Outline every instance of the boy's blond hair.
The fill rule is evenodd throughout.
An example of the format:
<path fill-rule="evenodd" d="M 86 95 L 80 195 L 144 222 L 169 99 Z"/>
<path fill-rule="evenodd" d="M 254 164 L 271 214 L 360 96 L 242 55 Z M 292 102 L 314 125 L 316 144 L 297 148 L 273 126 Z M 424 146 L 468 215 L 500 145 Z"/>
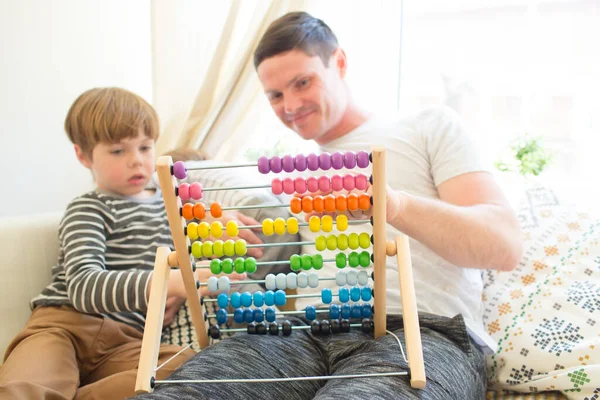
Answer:
<path fill-rule="evenodd" d="M 159 126 L 157 114 L 153 107 L 138 95 L 121 88 L 94 88 L 83 93 L 74 102 L 68 112 L 65 122 L 65 130 L 72 143 L 80 146 L 84 153 L 91 155 L 92 149 L 99 143 L 114 143 L 126 138 L 132 138 L 137 136 L 140 129 L 150 138 L 157 140 L 159 133 Z"/>

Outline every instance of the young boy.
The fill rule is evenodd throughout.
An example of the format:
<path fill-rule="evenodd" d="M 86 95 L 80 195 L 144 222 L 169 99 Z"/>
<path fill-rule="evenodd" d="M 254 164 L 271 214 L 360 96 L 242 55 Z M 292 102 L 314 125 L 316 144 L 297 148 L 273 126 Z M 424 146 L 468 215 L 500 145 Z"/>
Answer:
<path fill-rule="evenodd" d="M 92 398 L 120 399 L 133 395 L 156 249 L 160 246 L 173 246 L 160 189 L 148 188 L 155 165 L 154 145 L 159 133 L 157 114 L 146 101 L 131 92 L 117 88 L 100 88 L 87 91 L 78 97 L 69 110 L 65 123 L 65 130 L 74 147 L 77 159 L 93 173 L 97 188 L 74 199 L 68 206 L 59 228 L 60 251 L 57 265 L 52 269 L 52 282 L 31 303 L 33 312 L 27 324 L 8 347 L 0 373 L 0 398 L 51 398 L 55 399 Z M 166 325 L 186 297 L 180 271 L 173 270 L 169 281 Z M 195 353 L 188 349 L 157 371 L 157 379 L 163 379 Z M 158 365 L 176 354 L 182 348 L 174 345 L 161 345 Z M 197 269 L 196 278 L 201 279 L 201 270 Z"/>

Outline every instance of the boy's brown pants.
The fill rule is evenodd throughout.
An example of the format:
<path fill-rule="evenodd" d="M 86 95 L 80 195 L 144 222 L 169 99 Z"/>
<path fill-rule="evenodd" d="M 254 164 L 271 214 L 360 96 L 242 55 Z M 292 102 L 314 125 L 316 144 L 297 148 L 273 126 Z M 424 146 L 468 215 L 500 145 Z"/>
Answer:
<path fill-rule="evenodd" d="M 138 364 L 141 350 L 142 332 L 132 327 L 106 317 L 84 314 L 69 307 L 37 307 L 24 328 L 7 347 L 4 363 L 0 368 L 0 399 L 122 399 L 133 396 Z M 163 379 L 169 375 L 184 362 L 195 354 L 194 350 L 188 349 L 156 372 L 157 379 Z M 181 347 L 173 345 L 161 345 L 159 355 L 158 366 L 180 351 Z"/>

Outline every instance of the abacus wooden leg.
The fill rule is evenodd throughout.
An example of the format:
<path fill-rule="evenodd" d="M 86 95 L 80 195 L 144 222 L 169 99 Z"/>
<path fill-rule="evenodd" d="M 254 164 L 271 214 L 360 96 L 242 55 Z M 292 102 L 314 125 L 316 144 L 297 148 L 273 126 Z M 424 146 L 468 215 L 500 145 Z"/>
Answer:
<path fill-rule="evenodd" d="M 170 267 L 168 262 L 168 258 L 171 251 L 168 247 L 159 247 L 157 250 L 147 312 L 137 377 L 135 388 L 135 393 L 147 393 L 152 391 L 151 380 L 155 377 L 161 340 L 162 328 L 167 296 L 168 282 L 170 274 Z"/>
<path fill-rule="evenodd" d="M 413 388 L 421 389 L 425 388 L 426 380 L 421 339 L 413 277 L 412 266 L 410 255 L 409 241 L 406 235 L 396 237 L 396 246 L 399 278 L 403 311 L 404 331 L 407 350 L 408 364 L 410 372 L 410 383 Z"/>

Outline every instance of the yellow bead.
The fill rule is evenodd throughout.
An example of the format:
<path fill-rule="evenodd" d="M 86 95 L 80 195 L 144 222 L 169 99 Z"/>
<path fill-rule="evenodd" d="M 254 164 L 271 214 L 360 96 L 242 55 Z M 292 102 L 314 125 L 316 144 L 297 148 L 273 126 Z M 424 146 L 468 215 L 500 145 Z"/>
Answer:
<path fill-rule="evenodd" d="M 327 249 L 329 250 L 333 250 L 337 249 L 337 238 L 335 235 L 331 234 L 332 235 L 328 235 L 326 241 L 327 239 Z"/>
<path fill-rule="evenodd" d="M 315 232 L 319 232 L 320 230 L 320 223 L 321 221 L 319 217 L 315 215 L 314 215 L 310 217 L 309 222 L 309 227 L 310 231 Z"/>
<path fill-rule="evenodd" d="M 192 255 L 196 258 L 198 258 L 202 257 L 202 244 L 203 243 L 195 241 L 197 242 L 193 242 L 191 248 Z"/>
<path fill-rule="evenodd" d="M 359 244 L 362 249 L 366 249 L 370 247 L 370 236 L 368 233 L 364 232 L 359 235 Z"/>
<path fill-rule="evenodd" d="M 345 214 L 341 214 L 336 217 L 336 224 L 337 230 L 341 232 L 345 231 L 348 227 L 348 218 Z"/>
<path fill-rule="evenodd" d="M 269 236 L 273 235 L 274 231 L 274 222 L 271 218 L 267 218 L 263 220 L 262 225 L 262 230 L 265 235 Z"/>
<path fill-rule="evenodd" d="M 226 232 L 227 236 L 231 238 L 236 237 L 238 236 L 239 230 L 238 225 L 236 221 L 231 220 L 226 223 Z"/>
<path fill-rule="evenodd" d="M 224 255 L 224 242 L 221 240 L 217 240 L 213 243 L 212 252 L 213 250 L 213 255 L 217 257 L 223 257 Z"/>
<path fill-rule="evenodd" d="M 192 222 L 187 225 L 187 235 L 191 240 L 195 240 L 198 239 L 198 224 L 194 222 Z"/>
<path fill-rule="evenodd" d="M 206 222 L 200 222 L 202 223 L 198 224 L 198 236 L 203 239 L 205 239 L 209 237 L 210 235 L 210 225 Z"/>
<path fill-rule="evenodd" d="M 247 249 L 247 245 L 245 240 L 241 239 L 240 239 L 236 241 L 235 240 L 234 250 L 236 255 L 238 256 L 242 256 L 246 255 Z"/>
<path fill-rule="evenodd" d="M 284 219 L 280 217 L 274 220 L 273 224 L 274 228 L 274 232 L 278 235 L 284 235 L 286 232 L 286 224 L 285 219 Z"/>
<path fill-rule="evenodd" d="M 215 221 L 211 223 L 210 228 L 210 235 L 214 238 L 221 238 L 223 233 L 223 226 L 221 222 L 219 221 Z"/>
<path fill-rule="evenodd" d="M 213 242 L 211 241 L 206 241 L 202 243 L 202 255 L 205 257 L 211 257 L 213 254 Z"/>
<path fill-rule="evenodd" d="M 351 233 L 348 237 L 349 245 L 350 249 L 354 250 L 358 249 L 359 245 L 359 237 L 357 233 Z"/>
<path fill-rule="evenodd" d="M 337 238 L 337 243 L 338 249 L 343 251 L 347 249 L 348 249 L 349 244 L 348 241 L 348 237 L 347 235 L 342 233 L 343 234 L 339 234 Z"/>
<path fill-rule="evenodd" d="M 329 215 L 324 215 L 321 220 L 322 226 L 322 228 L 324 232 L 331 232 L 333 229 L 333 218 Z"/>
<path fill-rule="evenodd" d="M 231 239 L 224 242 L 223 248 L 224 254 L 229 257 L 231 257 L 235 255 L 235 242 Z"/>
<path fill-rule="evenodd" d="M 325 236 L 321 235 L 320 235 L 315 238 L 316 249 L 319 251 L 324 251 L 327 247 L 327 242 Z"/>
<path fill-rule="evenodd" d="M 291 217 L 287 219 L 287 227 L 288 233 L 293 234 L 294 234 L 298 233 L 299 229 L 299 224 L 298 219 L 294 217 Z"/>

